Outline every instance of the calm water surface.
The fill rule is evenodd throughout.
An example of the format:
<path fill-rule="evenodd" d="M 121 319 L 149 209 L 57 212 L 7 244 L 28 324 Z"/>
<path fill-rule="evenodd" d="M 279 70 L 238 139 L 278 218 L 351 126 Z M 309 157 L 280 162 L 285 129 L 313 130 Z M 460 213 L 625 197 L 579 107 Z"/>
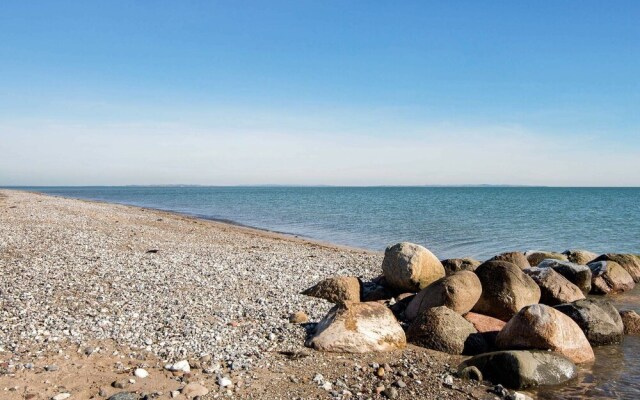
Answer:
<path fill-rule="evenodd" d="M 483 260 L 503 251 L 537 249 L 561 251 L 571 248 L 581 248 L 597 252 L 623 252 L 640 253 L 640 188 L 493 188 L 374 187 L 366 188 L 302 187 L 38 187 L 29 189 L 61 196 L 105 201 L 174 211 L 207 218 L 232 221 L 245 225 L 303 236 L 335 243 L 382 251 L 387 245 L 401 241 L 409 241 L 425 245 L 441 258 L 469 256 Z M 640 337 L 626 337 L 622 345 L 595 348 L 596 362 L 582 367 L 579 378 L 569 384 L 557 388 L 540 390 L 535 394 L 546 399 L 611 398 L 640 399 Z M 640 299 L 640 286 L 629 293 L 611 298 L 620 309 L 637 309 Z"/>

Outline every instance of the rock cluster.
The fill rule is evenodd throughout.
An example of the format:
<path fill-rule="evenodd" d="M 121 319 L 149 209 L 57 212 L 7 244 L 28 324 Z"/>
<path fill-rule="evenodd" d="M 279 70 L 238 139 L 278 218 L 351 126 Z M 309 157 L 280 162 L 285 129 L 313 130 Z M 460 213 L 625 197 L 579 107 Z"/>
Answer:
<path fill-rule="evenodd" d="M 362 293 L 376 292 L 376 296 L 361 296 L 362 303 L 341 302 L 326 296 L 320 296 L 337 304 L 309 335 L 308 345 L 320 350 L 350 352 L 385 351 L 404 348 L 405 342 L 447 353 L 475 356 L 460 365 L 458 373 L 463 378 L 483 379 L 515 389 L 562 383 L 576 376 L 576 364 L 593 361 L 595 356 L 592 347 L 619 342 L 624 334 L 637 334 L 640 330 L 640 316 L 628 311 L 620 313 L 605 299 L 587 299 L 584 295 L 618 293 L 632 288 L 635 283 L 632 273 L 640 272 L 637 256 L 613 254 L 597 255 L 581 250 L 568 250 L 563 253 L 540 251 L 502 253 L 482 263 L 469 258 L 451 259 L 440 261 L 425 247 L 409 243 L 401 243 L 387 248 L 382 266 L 382 275 L 374 281 L 361 283 Z M 326 282 L 345 282 L 345 277 L 328 279 L 302 293 L 314 295 L 317 286 L 326 286 Z"/>

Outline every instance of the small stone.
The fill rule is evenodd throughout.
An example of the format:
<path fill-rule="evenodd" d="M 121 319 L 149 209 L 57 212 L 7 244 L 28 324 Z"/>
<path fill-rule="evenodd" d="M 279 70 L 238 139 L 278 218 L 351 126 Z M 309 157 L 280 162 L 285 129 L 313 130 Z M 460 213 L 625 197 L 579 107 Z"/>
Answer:
<path fill-rule="evenodd" d="M 272 332 L 272 333 L 269 334 L 268 337 L 269 340 L 272 341 L 276 340 L 277 338 L 276 334 Z"/>
<path fill-rule="evenodd" d="M 226 377 L 220 377 L 218 380 L 218 385 L 223 388 L 231 386 L 233 384 L 230 378 Z"/>
<path fill-rule="evenodd" d="M 134 372 L 134 375 L 139 378 L 143 379 L 148 377 L 149 375 L 148 371 L 145 371 L 147 370 L 141 368 L 137 368 Z"/>
<path fill-rule="evenodd" d="M 99 396 L 103 397 L 107 397 L 108 392 L 107 391 L 105 388 L 100 388 L 98 394 Z"/>
<path fill-rule="evenodd" d="M 189 373 L 191 370 L 189 363 L 187 360 L 183 360 L 172 364 L 166 364 L 165 369 L 175 372 L 180 372 Z"/>
<path fill-rule="evenodd" d="M 385 371 L 384 367 L 379 367 L 376 372 L 376 376 L 381 377 L 383 377 L 385 375 Z"/>
<path fill-rule="evenodd" d="M 443 385 L 450 388 L 452 387 L 454 382 L 453 380 L 453 376 L 450 375 L 446 375 L 443 379 Z"/>
<path fill-rule="evenodd" d="M 393 387 L 389 387 L 384 390 L 383 393 L 387 398 L 391 399 L 395 399 L 398 395 L 398 394 L 397 390 Z"/>
<path fill-rule="evenodd" d="M 405 388 L 407 386 L 405 382 L 401 380 L 399 380 L 395 382 L 395 385 L 399 388 Z"/>
<path fill-rule="evenodd" d="M 117 380 L 113 382 L 112 383 L 112 387 L 119 389 L 123 389 L 130 385 L 129 384 L 128 380 Z"/>
<path fill-rule="evenodd" d="M 477 367 L 473 366 L 468 366 L 470 367 L 465 367 L 460 373 L 460 378 L 467 380 L 475 380 L 480 382 L 484 379 L 482 373 Z"/>
<path fill-rule="evenodd" d="M 93 354 L 96 350 L 94 347 L 86 347 L 83 351 L 86 356 L 89 356 Z"/>
<path fill-rule="evenodd" d="M 322 386 L 323 389 L 327 391 L 331 391 L 333 386 L 331 382 L 325 382 Z"/>
<path fill-rule="evenodd" d="M 50 372 L 58 371 L 59 369 L 60 368 L 56 365 L 48 365 L 43 368 L 47 371 Z"/>
<path fill-rule="evenodd" d="M 138 396 L 132 393 L 128 392 L 122 392 L 115 394 L 108 398 L 108 400 L 138 400 Z"/>
<path fill-rule="evenodd" d="M 186 396 L 188 398 L 194 398 L 200 396 L 204 396 L 209 393 L 208 389 L 202 385 L 198 383 L 193 382 L 188 384 L 182 389 L 182 394 Z"/>
<path fill-rule="evenodd" d="M 52 400 L 65 400 L 72 396 L 71 395 L 70 393 L 61 393 L 52 397 Z"/>
<path fill-rule="evenodd" d="M 385 390 L 385 386 L 381 385 L 376 387 L 375 392 L 376 394 L 380 394 Z"/>
<path fill-rule="evenodd" d="M 298 324 L 305 323 L 309 321 L 309 317 L 306 313 L 302 311 L 299 311 L 294 313 L 289 316 L 289 322 L 294 324 Z"/>
<path fill-rule="evenodd" d="M 179 396 L 180 394 L 180 392 L 176 390 L 175 391 L 171 391 L 170 394 L 172 398 L 175 398 Z"/>

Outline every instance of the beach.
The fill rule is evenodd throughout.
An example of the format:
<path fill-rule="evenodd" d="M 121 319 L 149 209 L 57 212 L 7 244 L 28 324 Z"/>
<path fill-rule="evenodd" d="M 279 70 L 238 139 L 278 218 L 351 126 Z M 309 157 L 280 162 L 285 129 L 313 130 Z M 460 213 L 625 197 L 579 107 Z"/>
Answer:
<path fill-rule="evenodd" d="M 289 315 L 302 310 L 312 323 L 319 321 L 332 306 L 328 302 L 298 294 L 325 277 L 347 275 L 370 279 L 380 274 L 381 253 L 339 246 L 157 210 L 48 196 L 24 191 L 0 190 L 0 285 L 2 306 L 0 316 L 0 391 L 6 399 L 47 399 L 62 393 L 70 393 L 72 398 L 105 398 L 124 391 L 151 398 L 187 398 L 183 388 L 191 382 L 205 387 L 209 393 L 201 399 L 229 396 L 241 398 L 339 398 L 353 396 L 373 399 L 376 387 L 395 385 L 402 379 L 397 398 L 428 396 L 447 398 L 484 398 L 486 387 L 456 379 L 454 385 L 443 385 L 443 380 L 462 358 L 411 346 L 406 351 L 362 355 L 323 353 L 304 348 L 305 324 L 289 323 Z M 187 359 L 192 371 L 168 371 L 165 365 Z M 387 376 L 376 377 L 371 369 L 387 363 Z M 134 375 L 135 368 L 144 368 L 150 375 L 143 379 Z"/>

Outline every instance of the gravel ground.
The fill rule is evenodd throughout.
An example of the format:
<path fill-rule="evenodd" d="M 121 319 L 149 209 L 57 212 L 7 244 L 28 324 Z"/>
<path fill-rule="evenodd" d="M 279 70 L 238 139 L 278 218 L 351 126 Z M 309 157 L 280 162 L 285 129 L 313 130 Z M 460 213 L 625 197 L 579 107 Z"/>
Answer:
<path fill-rule="evenodd" d="M 299 295 L 300 291 L 331 275 L 352 275 L 369 279 L 379 274 L 383 254 L 307 241 L 287 236 L 164 212 L 119 205 L 60 198 L 12 190 L 0 190 L 0 354 L 4 354 L 5 383 L 17 378 L 30 358 L 43 364 L 45 355 L 67 353 L 71 345 L 83 353 L 89 343 L 113 343 L 118 348 L 126 348 L 131 359 L 145 353 L 149 363 L 162 370 L 162 363 L 207 356 L 202 372 L 213 376 L 247 374 L 257 383 L 240 391 L 223 393 L 258 398 L 304 398 L 327 395 L 337 397 L 351 386 L 342 387 L 341 382 L 350 379 L 345 373 L 355 374 L 355 386 L 369 395 L 377 388 L 366 368 L 377 356 L 346 356 L 318 354 L 302 347 L 306 333 L 304 326 L 288 323 L 288 316 L 295 311 L 305 311 L 316 322 L 331 308 L 329 303 Z M 390 363 L 401 367 L 403 375 L 412 371 L 420 385 L 405 391 L 408 397 L 422 393 L 447 398 L 476 398 L 487 391 L 466 383 L 454 389 L 440 383 L 455 358 L 411 346 L 404 354 L 384 355 Z M 312 378 L 321 371 L 334 387 L 328 390 Z M 304 361 L 290 354 L 305 354 Z"/>

